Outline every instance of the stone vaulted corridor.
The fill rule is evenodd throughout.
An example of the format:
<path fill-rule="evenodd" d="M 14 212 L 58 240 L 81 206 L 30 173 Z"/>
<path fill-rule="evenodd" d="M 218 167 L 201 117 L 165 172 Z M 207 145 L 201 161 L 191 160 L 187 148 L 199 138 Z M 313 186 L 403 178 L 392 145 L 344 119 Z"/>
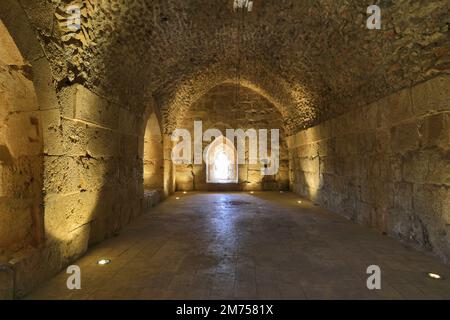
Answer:
<path fill-rule="evenodd" d="M 448 0 L 145 0 L 0 0 L 0 300 L 43 299 L 245 299 L 416 299 L 450 299 L 450 20 Z"/>
<path fill-rule="evenodd" d="M 352 223 L 337 215 L 326 211 L 306 200 L 299 204 L 299 198 L 291 193 L 258 192 L 254 193 L 202 193 L 176 194 L 179 200 L 173 197 L 135 221 L 122 234 L 95 247 L 77 263 L 83 270 L 83 290 L 70 292 L 66 288 L 67 273 L 63 272 L 30 295 L 29 299 L 314 299 L 450 299 L 450 281 L 439 282 L 424 276 L 429 270 L 442 274 L 449 274 L 449 268 L 443 265 L 435 258 L 412 249 L 366 228 Z M 378 292 L 369 292 L 366 286 L 366 266 L 376 263 L 383 269 L 383 288 Z M 105 257 L 111 258 L 111 264 L 100 266 L 96 262 Z"/>

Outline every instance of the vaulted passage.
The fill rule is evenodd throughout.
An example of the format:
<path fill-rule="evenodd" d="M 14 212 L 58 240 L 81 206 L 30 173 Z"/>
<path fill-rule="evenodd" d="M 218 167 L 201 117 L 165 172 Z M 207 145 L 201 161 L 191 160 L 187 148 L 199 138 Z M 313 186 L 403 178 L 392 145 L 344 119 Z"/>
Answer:
<path fill-rule="evenodd" d="M 380 5 L 368 7 L 359 0 L 336 1 L 144 0 L 127 1 L 61 0 L 45 1 L 1 0 L 0 11 L 0 299 L 43 298 L 384 298 L 448 298 L 450 274 L 450 42 L 447 1 L 379 1 Z M 82 289 L 66 286 L 68 266 L 73 273 L 80 266 Z M 382 287 L 367 285 L 368 270 L 380 270 Z"/>

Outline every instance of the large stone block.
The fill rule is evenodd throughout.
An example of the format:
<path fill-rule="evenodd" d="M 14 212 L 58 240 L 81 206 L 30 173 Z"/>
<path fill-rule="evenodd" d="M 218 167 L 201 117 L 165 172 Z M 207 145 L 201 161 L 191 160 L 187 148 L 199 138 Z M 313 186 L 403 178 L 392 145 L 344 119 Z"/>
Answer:
<path fill-rule="evenodd" d="M 39 109 L 42 110 L 58 109 L 59 105 L 54 84 L 54 80 L 53 75 L 51 71 L 50 64 L 46 57 L 42 55 L 39 59 L 32 61 L 33 77 L 33 82 L 37 98 Z"/>
<path fill-rule="evenodd" d="M 410 119 L 413 115 L 412 104 L 411 89 L 407 88 L 395 93 L 388 96 L 378 101 L 379 109 L 380 123 L 382 127 L 386 127 L 388 128 L 394 125 L 397 125 L 403 121 Z"/>
<path fill-rule="evenodd" d="M 33 232 L 33 211 L 32 213 L 33 203 L 32 199 L 21 199 L 1 197 L 0 200 L 0 248 L 7 248 L 13 251 L 19 249 L 30 241 L 30 237 Z"/>
<path fill-rule="evenodd" d="M 427 184 L 414 184 L 413 195 L 413 202 L 414 210 L 417 215 L 430 220 L 435 220 L 443 218 L 443 205 L 449 202 L 445 199 L 448 195 L 447 188 L 439 186 Z"/>
<path fill-rule="evenodd" d="M 427 152 L 420 152 L 416 153 L 410 153 L 406 154 L 403 158 L 403 166 L 402 175 L 404 180 L 408 182 L 417 183 L 422 183 L 426 181 L 428 173 L 429 155 Z"/>
<path fill-rule="evenodd" d="M 420 120 L 420 124 L 419 131 L 421 135 L 422 147 L 427 148 L 437 147 L 446 150 L 450 150 L 450 113 L 448 112 L 431 115 Z"/>
<path fill-rule="evenodd" d="M 59 195 L 55 194 L 49 195 L 45 198 L 45 205 L 46 209 L 45 214 L 45 229 L 48 239 L 59 242 L 66 241 L 71 232 L 79 227 L 88 223 L 93 220 L 96 214 L 98 215 L 98 206 L 103 206 L 105 205 L 99 202 L 106 200 L 97 192 L 83 192 L 66 195 Z"/>
<path fill-rule="evenodd" d="M 426 178 L 426 182 L 439 185 L 443 185 L 450 186 L 450 151 L 437 151 L 429 153 L 428 162 L 428 169 Z"/>
<path fill-rule="evenodd" d="M 440 76 L 427 81 L 412 88 L 413 111 L 417 115 L 421 115 L 435 111 L 446 111 L 450 110 L 450 75 L 443 75 L 445 76 Z"/>
<path fill-rule="evenodd" d="M 41 111 L 40 115 L 41 119 L 42 126 L 43 144 L 43 151 L 46 155 L 50 155 L 54 156 L 59 155 L 63 155 L 66 150 L 64 143 L 65 143 L 65 138 L 62 133 L 61 126 L 61 115 L 59 109 L 54 109 L 50 110 Z"/>
<path fill-rule="evenodd" d="M 403 153 L 412 150 L 416 150 L 420 147 L 420 142 L 419 125 L 415 122 L 412 122 L 404 124 L 391 128 L 391 148 L 392 152 Z"/>
<path fill-rule="evenodd" d="M 142 133 L 142 121 L 141 117 L 133 112 L 122 107 L 122 108 L 119 109 L 119 131 L 124 134 L 131 135 L 141 135 Z"/>
<path fill-rule="evenodd" d="M 49 277 L 56 275 L 68 262 L 61 257 L 61 250 L 60 245 L 65 245 L 61 243 L 43 247 L 39 249 L 31 249 L 23 251 L 12 260 L 10 262 L 14 271 L 15 295 L 17 297 L 23 297 L 29 293 L 40 284 L 49 279 Z"/>
<path fill-rule="evenodd" d="M 14 297 L 14 272 L 11 267 L 10 265 L 2 264 L 0 262 L 0 301 L 3 300 L 12 300 Z"/>
<path fill-rule="evenodd" d="M 77 119 L 89 122 L 113 129 L 117 128 L 119 119 L 118 115 L 119 111 L 119 108 L 116 104 L 108 102 L 105 98 L 101 97 L 80 85 L 76 85 L 74 118 Z"/>
<path fill-rule="evenodd" d="M 47 194 L 62 194 L 77 193 L 81 191 L 92 191 L 101 190 L 104 186 L 118 184 L 119 175 L 118 160 L 111 158 L 98 160 L 93 158 L 83 157 L 45 157 L 45 173 L 44 186 Z"/>
<path fill-rule="evenodd" d="M 102 157 L 110 157 L 119 155 L 120 150 L 119 148 L 120 136 L 118 132 L 93 125 L 83 122 L 70 120 L 71 119 L 63 119 L 62 122 L 63 135 L 64 139 L 65 154 L 73 156 L 84 156 L 88 155 L 95 158 Z"/>
<path fill-rule="evenodd" d="M 413 184 L 409 183 L 394 183 L 394 207 L 399 210 L 407 212 L 412 213 L 413 208 L 412 206 L 413 188 Z"/>
<path fill-rule="evenodd" d="M 27 155 L 40 155 L 42 152 L 42 142 L 41 133 L 40 114 L 37 110 L 32 112 L 22 112 L 10 114 L 4 124 L 5 125 L 4 130 L 1 130 L 2 136 L 8 147 L 12 157 L 16 158 Z"/>
<path fill-rule="evenodd" d="M 0 91 L 0 106 L 3 111 L 7 110 L 10 112 L 25 112 L 36 111 L 39 107 L 37 98 L 32 81 L 26 78 L 23 74 L 16 70 L 12 70 L 7 66 L 2 65 L 0 61 L 0 84 L 1 82 Z"/>

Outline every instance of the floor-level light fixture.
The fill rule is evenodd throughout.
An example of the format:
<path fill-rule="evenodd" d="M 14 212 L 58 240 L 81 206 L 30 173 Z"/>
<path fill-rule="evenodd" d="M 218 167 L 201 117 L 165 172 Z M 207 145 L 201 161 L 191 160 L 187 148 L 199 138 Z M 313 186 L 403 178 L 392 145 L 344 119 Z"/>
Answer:
<path fill-rule="evenodd" d="M 102 259 L 98 261 L 97 264 L 100 265 L 106 265 L 111 263 L 111 260 L 109 259 Z"/>
<path fill-rule="evenodd" d="M 429 276 L 427 277 L 429 277 L 436 280 L 441 280 L 442 278 L 442 276 L 436 273 L 430 272 L 426 274 Z"/>

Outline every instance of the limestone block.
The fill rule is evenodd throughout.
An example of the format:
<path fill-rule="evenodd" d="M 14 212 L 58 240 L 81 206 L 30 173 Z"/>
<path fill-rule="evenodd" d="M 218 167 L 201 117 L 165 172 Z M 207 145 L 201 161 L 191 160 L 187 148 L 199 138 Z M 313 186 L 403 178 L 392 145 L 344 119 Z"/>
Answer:
<path fill-rule="evenodd" d="M 46 209 L 44 218 L 46 233 L 48 237 L 57 241 L 66 241 L 71 232 L 94 219 L 99 205 L 103 205 L 99 201 L 105 201 L 98 192 L 84 192 L 65 195 L 60 195 L 54 194 L 48 195 L 45 199 L 45 205 Z"/>
<path fill-rule="evenodd" d="M 420 145 L 420 141 L 419 128 L 416 122 L 412 122 L 404 124 L 391 128 L 391 148 L 392 152 L 404 153 L 411 150 L 417 150 Z"/>
<path fill-rule="evenodd" d="M 40 116 L 39 112 L 35 111 L 36 112 L 22 112 L 10 114 L 5 126 L 2 131 L 4 140 L 7 144 L 12 157 L 17 158 L 26 155 L 39 155 L 42 151 L 42 146 Z"/>
<path fill-rule="evenodd" d="M 336 169 L 334 163 L 336 160 L 332 157 L 321 157 L 320 160 L 320 173 L 327 173 L 332 174 L 336 173 Z"/>
<path fill-rule="evenodd" d="M 380 107 L 379 103 L 375 102 L 361 108 L 360 115 L 360 127 L 362 131 L 369 130 L 373 130 L 377 128 L 379 124 L 379 112 Z"/>
<path fill-rule="evenodd" d="M 411 89 L 408 88 L 392 94 L 378 101 L 379 108 L 380 124 L 384 127 L 388 128 L 392 126 L 397 125 L 401 122 L 409 119 L 413 116 L 412 103 L 411 93 Z"/>
<path fill-rule="evenodd" d="M 412 213 L 413 208 L 412 205 L 413 188 L 413 184 L 409 183 L 404 183 L 400 182 L 402 183 L 394 183 L 394 207 L 399 210 Z"/>
<path fill-rule="evenodd" d="M 63 156 L 48 156 L 44 158 L 44 189 L 46 193 L 52 193 L 61 194 L 79 192 L 81 181 L 78 172 L 78 163 L 76 158 Z"/>
<path fill-rule="evenodd" d="M 33 82 L 36 94 L 39 107 L 40 110 L 45 110 L 58 109 L 59 107 L 54 81 L 49 62 L 46 57 L 39 57 L 41 58 L 32 61 L 33 78 Z"/>
<path fill-rule="evenodd" d="M 133 135 L 121 134 L 120 137 L 120 156 L 126 159 L 136 159 L 138 158 L 139 150 L 139 140 L 137 136 Z"/>
<path fill-rule="evenodd" d="M 11 164 L 1 166 L 2 173 L 1 178 L 2 183 L 0 196 L 7 196 L 17 198 L 32 198 L 39 194 L 41 190 L 41 185 L 42 177 L 41 179 L 42 165 L 41 158 L 38 156 L 22 157 L 13 160 Z"/>
<path fill-rule="evenodd" d="M 27 79 L 21 72 L 14 70 L 10 70 L 10 67 L 6 66 L 0 64 L 0 105 L 2 110 L 7 110 L 10 112 L 34 111 L 38 110 L 38 103 L 36 94 L 32 80 Z"/>
<path fill-rule="evenodd" d="M 450 186 L 450 152 L 430 152 L 428 159 L 428 169 L 426 179 L 425 179 L 427 183 Z"/>
<path fill-rule="evenodd" d="M 62 119 L 62 127 L 66 154 L 73 156 L 84 156 L 88 155 L 95 158 L 102 157 L 110 157 L 119 155 L 119 134 L 115 131 L 107 129 L 86 123 L 67 119 Z"/>
<path fill-rule="evenodd" d="M 306 172 L 304 173 L 305 181 L 306 185 L 311 189 L 317 190 L 319 188 L 320 182 L 320 177 L 318 171 L 317 173 L 313 172 Z"/>
<path fill-rule="evenodd" d="M 391 151 L 391 131 L 389 130 L 383 129 L 379 129 L 375 131 L 374 130 L 375 139 L 374 152 L 379 153 L 390 153 Z M 397 152 L 394 150 L 392 150 L 392 152 Z"/>
<path fill-rule="evenodd" d="M 450 149 L 450 113 L 448 112 L 431 115 L 420 121 L 419 131 L 421 135 L 422 147 L 429 148 L 433 147 L 437 147 L 446 150 Z"/>
<path fill-rule="evenodd" d="M 427 184 L 414 184 L 413 195 L 413 206 L 416 214 L 422 217 L 435 220 L 436 219 L 443 219 L 443 207 L 444 203 L 449 202 L 445 200 L 448 195 L 448 193 L 445 187 Z"/>
<path fill-rule="evenodd" d="M 29 293 L 40 284 L 49 279 L 49 277 L 56 275 L 67 262 L 62 259 L 59 245 L 53 245 L 51 246 L 47 246 L 39 249 L 30 249 L 19 253 L 10 263 L 14 271 L 15 277 L 15 297 L 22 297 Z"/>
<path fill-rule="evenodd" d="M 2 197 L 0 199 L 0 248 L 8 248 L 14 250 L 18 249 L 29 241 L 33 231 L 33 219 L 32 213 L 33 201 L 30 199 L 22 199 Z"/>
<path fill-rule="evenodd" d="M 411 154 L 403 158 L 403 166 L 402 175 L 404 180 L 408 182 L 418 183 L 422 183 L 426 181 L 426 178 L 428 174 L 429 154 L 425 152 L 420 152 Z"/>
<path fill-rule="evenodd" d="M 91 158 L 65 157 L 45 157 L 45 172 L 44 185 L 46 193 L 65 194 L 89 190 L 94 191 L 99 190 L 105 186 L 114 184 L 118 182 L 118 175 L 119 173 L 117 161 L 109 158 L 108 160 L 102 159 L 99 160 Z"/>
<path fill-rule="evenodd" d="M 3 300 L 12 300 L 14 297 L 14 273 L 10 266 L 5 264 L 0 264 L 0 301 Z"/>
<path fill-rule="evenodd" d="M 401 156 L 397 155 L 393 155 L 388 157 L 389 161 L 388 161 L 390 176 L 390 180 L 394 182 L 398 182 L 402 180 L 402 175 L 403 159 Z"/>
<path fill-rule="evenodd" d="M 76 229 L 73 230 L 68 233 L 62 246 L 61 254 L 62 258 L 66 261 L 74 261 L 87 251 L 89 240 L 91 233 L 91 228 L 90 224 L 85 224 Z"/>
<path fill-rule="evenodd" d="M 61 125 L 61 117 L 60 110 L 55 109 L 49 110 L 41 111 L 40 116 L 42 125 L 43 145 L 43 152 L 48 155 L 62 155 L 65 153 L 64 138 L 62 134 Z"/>
<path fill-rule="evenodd" d="M 376 212 L 373 206 L 361 201 L 356 201 L 356 210 L 355 208 L 356 216 L 356 221 L 360 224 L 361 224 L 374 227 Z"/>
<path fill-rule="evenodd" d="M 76 85 L 76 92 L 74 118 L 77 119 L 82 120 L 96 124 L 112 129 L 116 129 L 118 126 L 119 117 L 117 116 L 119 114 L 119 108 L 116 104 L 108 102 L 105 98 L 101 97 L 80 85 Z"/>
<path fill-rule="evenodd" d="M 142 121 L 140 117 L 134 113 L 122 107 L 122 108 L 119 109 L 119 131 L 124 134 L 133 135 L 140 135 L 141 133 L 141 125 L 140 125 Z"/>
<path fill-rule="evenodd" d="M 420 115 L 434 111 L 440 111 L 438 110 L 446 111 L 450 110 L 450 76 L 446 75 L 442 76 L 436 77 L 430 80 L 415 86 L 412 89 L 413 110 L 416 115 Z"/>
<path fill-rule="evenodd" d="M 160 201 L 160 192 L 157 190 L 146 190 L 145 189 L 144 194 L 143 203 L 144 201 L 143 210 L 145 211 L 157 205 Z M 181 189 L 179 190 L 183 190 L 185 189 Z"/>

